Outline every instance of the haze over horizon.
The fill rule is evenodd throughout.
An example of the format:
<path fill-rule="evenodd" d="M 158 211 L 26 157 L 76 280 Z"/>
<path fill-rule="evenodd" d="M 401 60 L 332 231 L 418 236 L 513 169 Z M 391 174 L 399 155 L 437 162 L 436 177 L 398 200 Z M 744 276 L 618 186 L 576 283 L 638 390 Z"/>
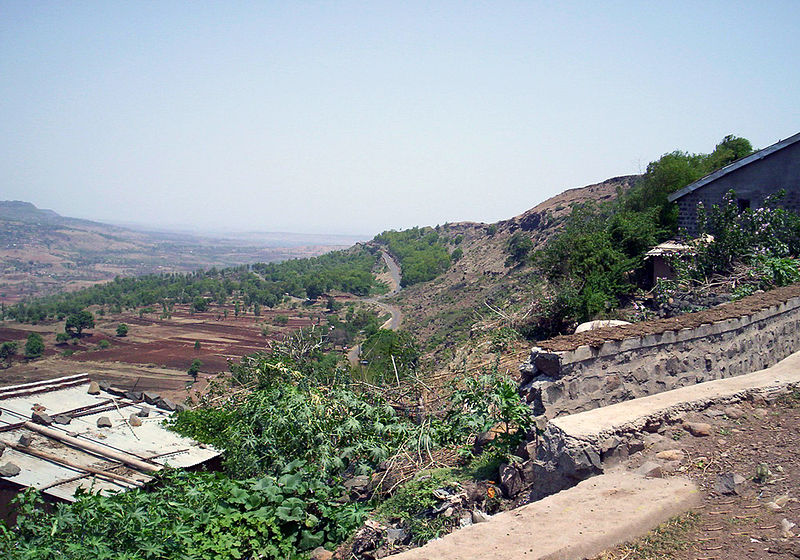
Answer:
<path fill-rule="evenodd" d="M 795 2 L 613 3 L 407 3 L 265 4 L 0 2 L 0 199 L 25 200 L 68 217 L 202 231 L 269 231 L 372 235 L 383 230 L 466 220 L 492 222 L 515 215 L 564 190 L 643 171 L 648 162 L 669 151 L 709 152 L 727 133 L 746 137 L 759 149 L 800 131 L 800 67 L 793 58 L 800 49 L 800 5 Z"/>

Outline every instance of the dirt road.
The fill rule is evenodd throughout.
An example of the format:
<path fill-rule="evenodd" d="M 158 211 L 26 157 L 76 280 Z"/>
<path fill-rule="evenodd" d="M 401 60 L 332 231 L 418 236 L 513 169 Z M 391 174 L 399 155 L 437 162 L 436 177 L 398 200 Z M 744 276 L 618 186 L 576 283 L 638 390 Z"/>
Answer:
<path fill-rule="evenodd" d="M 381 325 L 380 329 L 398 330 L 402 321 L 402 312 L 397 306 L 386 303 L 382 300 L 393 296 L 401 291 L 401 270 L 399 265 L 395 259 L 386 251 L 382 251 L 382 257 L 388 268 L 390 276 L 389 282 L 390 286 L 389 292 L 375 298 L 365 298 L 361 301 L 376 305 L 383 311 L 390 313 L 391 317 Z M 359 358 L 361 349 L 361 345 L 355 345 L 348 353 L 348 360 L 351 366 L 355 367 L 359 366 Z"/>

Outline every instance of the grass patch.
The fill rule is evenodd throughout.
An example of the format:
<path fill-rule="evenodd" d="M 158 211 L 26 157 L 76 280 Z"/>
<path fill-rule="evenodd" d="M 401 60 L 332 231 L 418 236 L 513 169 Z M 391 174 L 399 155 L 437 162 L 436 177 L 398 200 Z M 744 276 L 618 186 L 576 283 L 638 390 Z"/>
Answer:
<path fill-rule="evenodd" d="M 641 538 L 606 552 L 599 556 L 595 560 L 663 560 L 673 559 L 677 553 L 688 549 L 691 543 L 688 539 L 689 533 L 699 524 L 700 516 L 697 512 L 687 512 L 687 513 L 674 517 L 656 528 Z"/>

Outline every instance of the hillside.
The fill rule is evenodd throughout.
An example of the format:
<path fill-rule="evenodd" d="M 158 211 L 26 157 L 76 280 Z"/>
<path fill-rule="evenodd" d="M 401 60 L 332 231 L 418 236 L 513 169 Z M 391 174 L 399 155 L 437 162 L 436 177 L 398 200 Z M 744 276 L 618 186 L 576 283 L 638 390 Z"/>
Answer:
<path fill-rule="evenodd" d="M 603 202 L 611 200 L 631 187 L 638 176 L 622 176 L 580 188 L 569 189 L 512 218 L 493 224 L 462 222 L 444 225 L 439 228 L 440 236 L 454 247 L 457 239 L 463 256 L 446 271 L 432 281 L 416 284 L 405 289 L 395 300 L 404 313 L 403 329 L 410 331 L 431 350 L 436 352 L 434 369 L 464 367 L 471 369 L 477 364 L 485 362 L 488 342 L 473 332 L 482 329 L 493 330 L 499 318 L 484 302 L 522 302 L 530 299 L 532 279 L 530 267 L 515 267 L 506 265 L 508 243 L 514 232 L 525 232 L 533 242 L 533 249 L 542 248 L 559 229 L 563 220 L 570 212 L 573 205 L 588 202 Z M 463 346 L 473 336 L 474 344 Z M 514 354 L 507 357 L 512 361 L 517 360 Z"/>
<path fill-rule="evenodd" d="M 268 262 L 312 256 L 349 245 L 358 239 L 351 237 L 331 236 L 327 238 L 286 234 L 266 234 L 231 237 L 204 237 L 188 234 L 143 231 L 62 216 L 51 210 L 40 209 L 26 201 L 0 201 L 0 302 L 9 304 L 31 296 L 41 296 L 64 290 L 73 290 L 90 285 L 111 280 L 117 276 L 137 276 L 150 273 L 173 272 L 186 272 L 214 267 L 223 267 L 255 262 Z"/>

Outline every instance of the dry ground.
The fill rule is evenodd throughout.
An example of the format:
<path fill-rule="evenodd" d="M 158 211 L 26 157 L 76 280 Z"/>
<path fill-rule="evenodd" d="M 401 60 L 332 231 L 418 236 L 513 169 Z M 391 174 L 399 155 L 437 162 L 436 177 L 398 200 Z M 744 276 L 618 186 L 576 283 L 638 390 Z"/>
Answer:
<path fill-rule="evenodd" d="M 646 560 L 660 558 L 672 558 L 676 560 L 776 560 L 800 558 L 800 472 L 800 392 L 775 402 L 755 401 L 737 406 L 743 414 L 739 419 L 725 415 L 726 407 L 719 406 L 688 416 L 686 420 L 707 423 L 712 426 L 711 436 L 694 437 L 680 426 L 670 427 L 661 434 L 652 436 L 653 446 L 635 460 L 639 463 L 655 458 L 664 464 L 665 470 L 687 475 L 696 480 L 703 496 L 703 505 L 695 510 L 696 515 L 690 530 L 672 538 L 672 550 L 658 552 L 654 545 L 659 539 L 658 535 L 611 550 L 596 560 Z M 719 476 L 729 473 L 739 474 L 744 480 L 736 494 L 723 494 L 716 486 Z M 679 449 L 684 455 L 678 462 L 659 460 L 656 453 Z M 794 537 L 783 533 L 784 519 L 797 525 L 791 529 Z"/>

